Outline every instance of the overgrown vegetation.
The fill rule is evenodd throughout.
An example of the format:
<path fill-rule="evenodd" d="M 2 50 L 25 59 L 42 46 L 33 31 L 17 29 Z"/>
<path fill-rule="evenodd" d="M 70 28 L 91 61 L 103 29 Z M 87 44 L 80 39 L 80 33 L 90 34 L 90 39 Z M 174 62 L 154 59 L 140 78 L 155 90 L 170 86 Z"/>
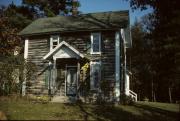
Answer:
<path fill-rule="evenodd" d="M 25 79 L 26 77 L 26 81 L 30 80 L 31 79 L 33 75 L 36 70 L 36 66 L 32 63 L 30 62 L 26 62 L 23 57 L 19 55 L 20 56 L 7 56 L 9 57 L 3 56 L 1 57 L 0 68 L 0 95 L 18 94 L 18 95 L 22 93 L 22 86 Z"/>
<path fill-rule="evenodd" d="M 2 111 L 6 114 L 8 119 L 11 120 L 65 120 L 91 120 L 112 121 L 116 121 L 118 120 L 127 121 L 131 120 L 136 121 L 145 121 L 143 120 L 150 121 L 178 121 L 178 113 L 179 109 L 177 104 L 157 103 L 139 102 L 136 104 L 130 106 L 126 105 L 116 105 L 118 106 L 110 105 L 105 105 L 77 104 L 70 104 L 50 103 L 46 103 L 38 102 L 40 103 L 35 103 L 26 99 L 23 100 L 18 98 L 10 100 L 10 98 L 5 97 L 1 97 L 0 100 L 0 106 Z"/>

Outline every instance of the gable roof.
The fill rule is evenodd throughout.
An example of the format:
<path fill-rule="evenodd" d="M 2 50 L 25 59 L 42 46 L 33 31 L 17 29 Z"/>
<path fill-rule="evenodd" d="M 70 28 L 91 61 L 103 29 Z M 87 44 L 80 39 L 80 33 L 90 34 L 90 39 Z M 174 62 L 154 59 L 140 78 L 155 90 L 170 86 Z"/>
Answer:
<path fill-rule="evenodd" d="M 58 44 L 55 48 L 43 57 L 44 60 L 47 59 L 57 53 L 62 46 L 64 45 L 69 49 L 79 56 L 79 57 L 84 58 L 84 55 L 82 54 L 77 50 L 70 45 L 64 41 L 62 41 L 62 42 Z"/>
<path fill-rule="evenodd" d="M 129 24 L 129 11 L 127 10 L 123 11 L 117 11 L 103 12 L 95 13 L 83 14 L 76 16 L 61 16 L 45 18 L 41 18 L 36 20 L 29 25 L 20 32 L 19 35 L 24 36 L 41 34 L 54 33 L 60 32 L 75 31 L 83 31 L 94 30 L 113 29 L 117 29 L 125 27 Z"/>

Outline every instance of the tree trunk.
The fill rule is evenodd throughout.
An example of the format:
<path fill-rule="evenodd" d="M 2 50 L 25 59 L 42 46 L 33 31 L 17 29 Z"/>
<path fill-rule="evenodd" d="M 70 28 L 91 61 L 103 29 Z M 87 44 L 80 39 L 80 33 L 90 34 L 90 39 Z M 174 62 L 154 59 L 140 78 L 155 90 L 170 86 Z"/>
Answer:
<path fill-rule="evenodd" d="M 151 83 L 152 88 L 151 92 L 152 98 L 151 96 L 151 101 L 154 102 L 154 88 L 153 79 L 152 81 L 152 85 Z"/>
<path fill-rule="evenodd" d="M 171 91 L 171 87 L 170 86 L 168 90 L 169 94 L 169 102 L 172 103 Z"/>
<path fill-rule="evenodd" d="M 153 99 L 155 103 L 156 101 L 156 95 L 154 90 L 154 96 Z"/>

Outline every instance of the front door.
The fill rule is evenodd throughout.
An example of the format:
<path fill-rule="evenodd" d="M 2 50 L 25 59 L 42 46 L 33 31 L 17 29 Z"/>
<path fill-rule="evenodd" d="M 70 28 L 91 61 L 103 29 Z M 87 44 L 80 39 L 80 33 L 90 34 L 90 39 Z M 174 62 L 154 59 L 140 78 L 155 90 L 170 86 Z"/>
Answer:
<path fill-rule="evenodd" d="M 69 96 L 76 96 L 77 88 L 77 67 L 67 67 L 66 82 L 66 95 Z"/>

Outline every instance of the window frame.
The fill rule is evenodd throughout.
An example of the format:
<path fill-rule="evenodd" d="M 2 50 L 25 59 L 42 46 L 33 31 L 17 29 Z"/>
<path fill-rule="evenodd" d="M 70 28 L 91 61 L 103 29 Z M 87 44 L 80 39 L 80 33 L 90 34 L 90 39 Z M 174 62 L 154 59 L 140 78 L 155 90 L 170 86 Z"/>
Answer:
<path fill-rule="evenodd" d="M 99 65 L 99 76 L 98 74 L 99 78 L 98 83 L 100 84 L 101 78 L 101 61 L 91 61 L 90 64 L 90 90 L 98 90 L 99 87 L 95 87 L 94 82 L 95 82 L 94 79 L 95 78 L 93 74 L 94 74 L 94 70 L 92 69 L 94 69 L 94 65 Z M 100 85 L 99 85 L 99 86 L 100 86 Z"/>
<path fill-rule="evenodd" d="M 54 44 L 53 46 L 53 41 L 54 39 L 52 38 L 57 37 L 57 46 L 60 42 L 60 36 L 58 35 L 51 35 L 50 38 L 50 50 L 51 52 L 54 48 L 53 49 Z"/>
<path fill-rule="evenodd" d="M 94 32 L 96 33 L 91 33 L 91 49 L 90 54 L 101 54 L 101 33 L 99 32 Z M 98 52 L 94 52 L 93 49 L 94 35 L 98 35 L 99 37 L 99 51 Z"/>

